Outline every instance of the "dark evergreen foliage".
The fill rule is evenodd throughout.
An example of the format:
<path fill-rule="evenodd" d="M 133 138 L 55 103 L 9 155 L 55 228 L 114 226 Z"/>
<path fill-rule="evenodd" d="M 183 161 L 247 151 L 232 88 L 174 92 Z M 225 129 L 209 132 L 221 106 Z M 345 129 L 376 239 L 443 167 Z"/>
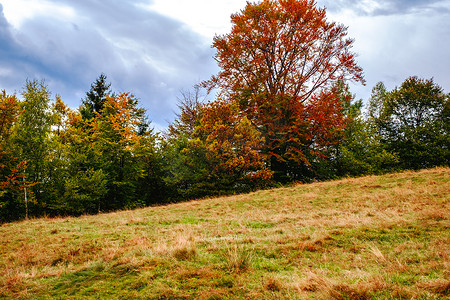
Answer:
<path fill-rule="evenodd" d="M 103 110 L 105 101 L 106 101 L 106 97 L 112 95 L 111 88 L 111 83 L 107 83 L 106 79 L 108 79 L 106 75 L 102 73 L 91 86 L 91 90 L 86 93 L 86 97 L 82 101 L 82 106 L 80 112 L 83 118 L 88 120 L 92 119 L 95 115 L 95 113 L 99 113 Z"/>

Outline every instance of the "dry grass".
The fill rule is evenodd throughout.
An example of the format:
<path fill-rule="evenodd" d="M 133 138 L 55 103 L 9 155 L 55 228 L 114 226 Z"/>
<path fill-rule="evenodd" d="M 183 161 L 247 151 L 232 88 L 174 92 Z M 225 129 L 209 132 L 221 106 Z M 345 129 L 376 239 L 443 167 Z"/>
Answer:
<path fill-rule="evenodd" d="M 77 218 L 42 219 L 6 224 L 0 227 L 0 298 L 12 299 L 45 298 L 109 298 L 234 299 L 238 298 L 273 299 L 448 299 L 450 286 L 450 221 L 450 168 L 437 168 L 432 170 L 356 178 L 269 190 L 239 196 L 218 198 L 102 215 Z"/>
<path fill-rule="evenodd" d="M 242 246 L 238 246 L 236 243 L 230 246 L 226 246 L 226 251 L 224 257 L 226 260 L 226 267 L 229 272 L 236 273 L 240 273 L 248 271 L 250 269 L 252 260 L 252 253 L 250 250 L 246 249 Z"/>

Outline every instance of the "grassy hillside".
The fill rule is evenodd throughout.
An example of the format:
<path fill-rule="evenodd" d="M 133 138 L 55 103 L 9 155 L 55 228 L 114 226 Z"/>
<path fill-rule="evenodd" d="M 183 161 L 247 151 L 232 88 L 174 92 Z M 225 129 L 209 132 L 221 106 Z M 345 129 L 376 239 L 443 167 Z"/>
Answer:
<path fill-rule="evenodd" d="M 124 212 L 77 218 L 43 219 L 7 224 L 0 227 L 0 298 L 48 298 L 167 299 L 185 298 L 198 299 L 286 299 L 447 299 L 450 295 L 450 222 L 450 168 L 438 168 L 430 170 L 296 186 L 238 196 L 204 200 Z"/>

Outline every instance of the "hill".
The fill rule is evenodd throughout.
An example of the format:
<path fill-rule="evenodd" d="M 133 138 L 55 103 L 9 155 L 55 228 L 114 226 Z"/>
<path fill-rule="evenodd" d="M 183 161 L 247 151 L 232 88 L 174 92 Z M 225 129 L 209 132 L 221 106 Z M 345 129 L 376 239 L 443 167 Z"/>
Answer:
<path fill-rule="evenodd" d="M 168 299 L 234 299 L 238 298 L 267 299 L 279 298 L 288 299 L 322 298 L 327 299 L 443 299 L 449 297 L 450 283 L 450 232 L 449 227 L 450 205 L 450 168 L 437 168 L 422 171 L 347 179 L 261 191 L 244 195 L 203 200 L 108 214 L 75 218 L 41 219 L 5 224 L 0 227 L 0 298 L 46 298 Z"/>

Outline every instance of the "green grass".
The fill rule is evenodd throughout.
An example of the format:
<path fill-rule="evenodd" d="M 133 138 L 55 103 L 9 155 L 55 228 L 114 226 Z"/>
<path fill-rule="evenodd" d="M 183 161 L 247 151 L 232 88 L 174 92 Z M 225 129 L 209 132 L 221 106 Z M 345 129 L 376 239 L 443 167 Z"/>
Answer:
<path fill-rule="evenodd" d="M 262 191 L 238 196 L 217 198 L 101 215 L 76 218 L 41 219 L 5 224 L 0 227 L 0 298 L 11 299 L 236 299 L 448 299 L 450 295 L 450 222 L 450 168 L 437 168 L 430 170 L 348 179 Z"/>

